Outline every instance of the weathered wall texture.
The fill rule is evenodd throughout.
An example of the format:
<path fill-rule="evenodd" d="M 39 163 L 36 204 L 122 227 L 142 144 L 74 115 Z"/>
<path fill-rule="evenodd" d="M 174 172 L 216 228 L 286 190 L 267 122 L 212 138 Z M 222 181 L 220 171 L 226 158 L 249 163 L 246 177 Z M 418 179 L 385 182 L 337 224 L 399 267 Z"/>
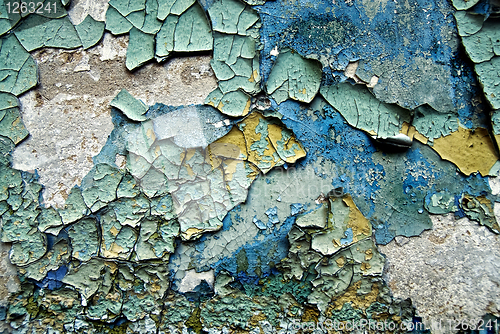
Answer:
<path fill-rule="evenodd" d="M 450 333 L 457 323 L 470 332 L 482 323 L 484 333 L 497 333 L 500 314 L 500 188 L 499 173 L 500 99 L 500 3 L 495 0 L 316 1 L 266 0 L 46 0 L 41 8 L 19 7 L 24 15 L 15 14 L 17 0 L 0 3 L 0 317 L 0 332 L 9 333 L 251 333 L 344 332 L 355 324 L 355 333 L 404 333 L 423 322 L 434 333 Z"/>

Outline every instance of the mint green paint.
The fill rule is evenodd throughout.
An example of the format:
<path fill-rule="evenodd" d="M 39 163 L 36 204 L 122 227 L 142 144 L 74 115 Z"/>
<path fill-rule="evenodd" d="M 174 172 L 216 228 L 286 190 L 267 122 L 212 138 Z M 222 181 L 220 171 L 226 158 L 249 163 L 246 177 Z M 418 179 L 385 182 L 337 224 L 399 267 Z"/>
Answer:
<path fill-rule="evenodd" d="M 411 124 L 421 134 L 431 141 L 434 139 L 447 135 L 458 130 L 459 125 L 458 114 L 454 112 L 447 113 L 439 112 L 426 105 L 424 105 L 415 109 L 414 113 L 414 117 Z"/>
<path fill-rule="evenodd" d="M 89 261 L 90 259 L 98 254 L 99 244 L 99 239 L 96 221 L 90 217 L 86 219 L 83 219 L 75 223 L 68 229 L 68 233 L 71 244 L 71 257 L 80 261 Z"/>
<path fill-rule="evenodd" d="M 408 111 L 396 105 L 392 105 L 381 102 L 373 96 L 365 86 L 359 85 L 352 85 L 348 82 L 333 86 L 325 86 L 321 88 L 321 93 L 328 103 L 341 113 L 348 123 L 352 126 L 360 129 L 378 137 L 384 138 L 398 135 L 404 122 L 410 124 L 411 120 L 411 115 Z"/>
<path fill-rule="evenodd" d="M 174 49 L 174 39 L 175 29 L 178 22 L 178 17 L 174 15 L 169 15 L 164 22 L 161 28 L 157 34 L 155 38 L 156 38 L 156 57 L 161 60 L 164 60 Z"/>
<path fill-rule="evenodd" d="M 154 41 L 155 43 L 154 35 L 146 34 L 135 28 L 130 29 L 129 42 L 127 49 L 127 53 L 126 64 L 127 69 L 132 70 L 142 65 L 148 61 L 154 58 L 155 52 Z"/>
<path fill-rule="evenodd" d="M 308 103 L 312 101 L 319 89 L 321 80 L 322 66 L 318 61 L 304 58 L 294 51 L 286 49 L 287 50 L 281 50 L 274 64 L 266 84 L 267 93 L 275 99 L 278 104 L 289 98 L 299 101 Z"/>
<path fill-rule="evenodd" d="M 486 97 L 489 102 L 494 109 L 500 109 L 500 57 L 494 57 L 490 60 L 475 65 L 476 72 L 479 80 L 483 88 Z"/>
<path fill-rule="evenodd" d="M 159 20 L 163 21 L 169 14 L 180 15 L 188 9 L 191 5 L 195 3 L 195 0 L 161 0 L 159 3 L 158 14 L 157 16 Z"/>
<path fill-rule="evenodd" d="M 162 21 L 158 20 L 157 16 L 158 14 L 158 0 L 147 0 L 146 3 L 145 13 L 145 17 L 143 25 L 140 30 L 148 34 L 156 34 L 160 29 L 162 25 Z"/>
<path fill-rule="evenodd" d="M 84 49 L 87 49 L 97 44 L 101 39 L 103 35 L 105 26 L 105 22 L 99 21 L 94 20 L 91 15 L 87 15 L 83 21 L 80 24 L 75 26 L 77 32 L 82 43 Z"/>
<path fill-rule="evenodd" d="M 47 253 L 37 261 L 25 267 L 26 273 L 24 276 L 41 282 L 50 270 L 54 270 L 65 264 L 69 260 L 70 254 L 70 248 L 68 244 L 64 239 L 61 239 L 56 242 L 51 251 Z"/>
<path fill-rule="evenodd" d="M 40 214 L 37 218 L 38 222 L 38 229 L 42 232 L 46 232 L 47 230 L 59 227 L 63 228 L 62 227 L 63 223 L 59 214 L 54 208 L 50 207 L 48 209 L 42 210 Z"/>
<path fill-rule="evenodd" d="M 467 36 L 472 35 L 476 33 L 481 29 L 483 25 L 484 19 L 481 15 L 477 15 L 469 13 L 470 12 L 460 10 L 455 12 L 455 17 L 459 34 L 461 36 Z"/>
<path fill-rule="evenodd" d="M 118 109 L 124 113 L 129 119 L 136 121 L 143 121 L 147 119 L 144 115 L 147 111 L 147 106 L 143 102 L 139 100 L 134 98 L 126 89 L 122 89 L 114 99 L 110 103 L 110 105 Z"/>
<path fill-rule="evenodd" d="M 443 191 L 444 192 L 440 192 L 433 194 L 430 198 L 430 203 L 425 205 L 426 210 L 433 214 L 444 214 L 459 211 L 455 204 L 455 197 L 447 192 Z"/>
<path fill-rule="evenodd" d="M 132 13 L 132 12 L 144 10 L 147 6 L 145 4 L 146 0 L 110 0 L 109 5 L 115 8 L 121 15 L 125 17 Z"/>
<path fill-rule="evenodd" d="M 25 127 L 20 114 L 19 109 L 16 107 L 4 110 L 3 109 L 3 116 L 0 121 L 0 135 L 9 138 L 14 144 L 18 144 L 25 138 L 30 134 Z M 0 112 L 0 117 L 2 114 L 2 112 Z"/>
<path fill-rule="evenodd" d="M 0 75 L 2 76 L 2 80 L 0 80 L 0 91 L 11 93 L 15 95 L 18 95 L 28 90 L 36 85 L 38 80 L 36 65 L 29 54 L 19 42 L 13 34 L 0 40 L 0 69 Z"/>
<path fill-rule="evenodd" d="M 52 19 L 35 14 L 32 14 L 25 18 L 19 26 L 17 26 L 14 32 L 19 41 L 27 51 L 32 51 L 44 47 L 51 47 L 67 49 L 73 49 L 81 46 L 82 44 L 75 28 L 67 16 L 62 18 Z"/>
<path fill-rule="evenodd" d="M 174 51 L 181 52 L 207 51 L 212 49 L 213 40 L 211 30 L 205 15 L 200 5 L 196 3 L 183 13 L 179 18 L 175 28 L 174 43 Z"/>
<path fill-rule="evenodd" d="M 114 8 L 111 6 L 109 6 L 106 12 L 106 21 L 105 26 L 106 30 L 110 31 L 114 35 L 119 35 L 124 34 L 129 32 L 133 26 L 129 21 Z"/>
<path fill-rule="evenodd" d="M 91 171 L 83 178 L 81 187 L 82 191 L 82 196 L 87 207 L 93 212 L 95 212 L 106 205 L 110 202 L 116 199 L 116 191 L 122 177 L 120 171 L 106 164 L 100 164 L 93 167 Z"/>
<path fill-rule="evenodd" d="M 75 186 L 71 190 L 66 200 L 65 204 L 63 208 L 58 210 L 60 216 L 64 224 L 68 224 L 74 222 L 79 219 L 83 217 L 87 214 L 88 210 L 87 206 L 85 204 L 81 191 L 79 187 Z"/>
<path fill-rule="evenodd" d="M 465 10 L 471 8 L 479 2 L 479 0 L 453 0 L 452 2 L 454 7 L 458 10 Z"/>
<path fill-rule="evenodd" d="M 493 56 L 500 56 L 500 23 L 490 21 L 486 21 L 482 26 L 482 28 L 477 32 L 470 36 L 462 36 L 462 42 L 469 56 L 474 63 L 479 63 L 491 60 Z"/>

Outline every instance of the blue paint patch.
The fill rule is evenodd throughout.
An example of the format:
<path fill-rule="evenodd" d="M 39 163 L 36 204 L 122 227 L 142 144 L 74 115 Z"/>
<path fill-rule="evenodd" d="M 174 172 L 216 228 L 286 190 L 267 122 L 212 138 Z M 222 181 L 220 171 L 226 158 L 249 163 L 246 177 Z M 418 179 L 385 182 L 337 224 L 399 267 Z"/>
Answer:
<path fill-rule="evenodd" d="M 306 208 L 305 207 L 303 204 L 299 203 L 294 203 L 290 205 L 291 212 L 291 216 L 295 216 L 296 215 L 304 212 Z"/>
<path fill-rule="evenodd" d="M 267 224 L 264 224 L 261 220 L 257 219 L 257 216 L 255 216 L 254 215 L 253 222 L 259 229 L 264 230 L 267 228 L 266 225 Z M 226 216 L 227 217 L 230 215 Z"/>
<path fill-rule="evenodd" d="M 341 246 L 342 245 L 347 245 L 353 242 L 353 233 L 352 228 L 348 228 L 345 232 L 345 236 L 347 237 L 340 239 Z"/>
<path fill-rule="evenodd" d="M 62 266 L 58 268 L 59 269 L 49 271 L 44 279 L 40 282 L 33 280 L 38 287 L 41 288 L 46 288 L 50 290 L 58 289 L 62 287 L 63 285 L 62 279 L 64 278 L 68 271 L 67 267 L 66 266 Z"/>

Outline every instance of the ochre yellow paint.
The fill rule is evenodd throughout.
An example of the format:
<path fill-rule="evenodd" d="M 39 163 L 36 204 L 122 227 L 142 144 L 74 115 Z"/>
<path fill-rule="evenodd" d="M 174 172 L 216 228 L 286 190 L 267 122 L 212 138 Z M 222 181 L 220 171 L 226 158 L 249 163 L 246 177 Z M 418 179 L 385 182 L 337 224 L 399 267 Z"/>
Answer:
<path fill-rule="evenodd" d="M 446 136 L 435 139 L 432 147 L 442 158 L 455 164 L 465 175 L 469 175 L 478 171 L 483 176 L 487 176 L 489 172 L 498 159 L 494 145 L 487 130 L 483 128 L 479 128 L 472 130 L 459 127 L 457 131 Z"/>

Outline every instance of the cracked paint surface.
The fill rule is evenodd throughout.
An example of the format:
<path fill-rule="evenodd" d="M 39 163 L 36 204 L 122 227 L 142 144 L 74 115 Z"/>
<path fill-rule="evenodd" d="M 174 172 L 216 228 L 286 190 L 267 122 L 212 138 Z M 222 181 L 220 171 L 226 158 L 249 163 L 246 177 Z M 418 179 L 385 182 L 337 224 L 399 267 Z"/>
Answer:
<path fill-rule="evenodd" d="M 294 321 L 317 325 L 328 319 L 343 322 L 375 319 L 400 324 L 425 320 L 497 317 L 497 271 L 486 269 L 497 262 L 488 245 L 497 245 L 499 207 L 498 166 L 498 35 L 496 2 L 483 0 L 445 2 L 418 0 L 395 3 L 384 1 L 276 1 L 111 0 L 94 11 L 92 2 L 57 2 L 56 12 L 0 16 L 0 164 L 1 242 L 8 243 L 10 268 L 2 263 L 7 290 L 1 290 L 0 318 L 10 332 L 110 333 L 263 332 L 294 331 Z M 43 202 L 44 185 L 59 182 L 57 177 L 45 179 L 37 173 L 38 164 L 28 162 L 31 135 L 56 136 L 62 123 L 41 118 L 30 118 L 29 109 L 47 116 L 45 105 L 70 115 L 69 122 L 104 124 L 97 134 L 89 131 L 71 159 L 82 171 L 64 173 L 58 198 Z M 205 70 L 187 66 L 181 74 L 188 95 L 199 94 L 195 99 L 179 97 L 182 87 L 159 85 L 178 55 L 213 52 L 210 62 L 198 55 L 197 63 L 205 61 Z M 59 149 L 74 146 L 71 131 L 66 128 Z M 488 265 L 473 270 L 467 269 L 471 258 L 482 258 Z M 48 72 L 57 70 L 72 80 L 64 84 Z M 435 293 L 436 289 L 453 291 L 454 298 Z M 448 266 L 458 260 L 462 270 Z M 446 215 L 447 226 L 436 215 Z M 423 269 L 422 281 L 414 272 Z M 435 252 L 447 255 L 438 261 Z M 440 267 L 442 275 L 430 274 Z M 155 83 L 136 88 L 149 80 Z"/>

